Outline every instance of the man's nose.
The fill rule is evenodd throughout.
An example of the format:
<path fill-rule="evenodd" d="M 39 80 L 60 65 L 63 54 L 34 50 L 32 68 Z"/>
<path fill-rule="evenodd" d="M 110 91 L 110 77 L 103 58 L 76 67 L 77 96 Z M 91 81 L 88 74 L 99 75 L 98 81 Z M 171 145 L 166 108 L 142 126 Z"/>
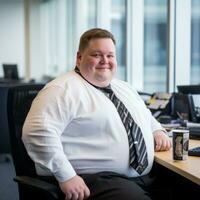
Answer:
<path fill-rule="evenodd" d="M 101 60 L 102 65 L 103 64 L 108 63 L 108 59 L 106 55 L 102 55 Z"/>

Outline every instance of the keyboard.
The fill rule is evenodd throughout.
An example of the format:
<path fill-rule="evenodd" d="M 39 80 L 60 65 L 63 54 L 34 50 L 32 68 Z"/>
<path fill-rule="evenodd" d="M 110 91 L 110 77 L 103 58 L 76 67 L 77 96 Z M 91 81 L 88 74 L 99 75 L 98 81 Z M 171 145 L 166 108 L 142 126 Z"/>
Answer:
<path fill-rule="evenodd" d="M 200 139 L 200 127 L 189 127 L 190 137 L 190 139 Z"/>
<path fill-rule="evenodd" d="M 196 147 L 195 147 L 188 150 L 188 155 L 191 156 L 200 156 L 200 146 Z"/>

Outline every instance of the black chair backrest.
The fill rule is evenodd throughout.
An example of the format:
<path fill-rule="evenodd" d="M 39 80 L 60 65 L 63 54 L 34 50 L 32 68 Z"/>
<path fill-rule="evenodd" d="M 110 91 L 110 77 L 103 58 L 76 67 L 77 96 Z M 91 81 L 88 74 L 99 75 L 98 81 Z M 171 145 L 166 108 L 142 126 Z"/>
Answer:
<path fill-rule="evenodd" d="M 14 86 L 10 88 L 9 88 L 8 92 L 7 105 L 7 110 L 8 122 L 10 141 L 11 147 L 11 151 L 15 168 L 16 174 L 16 175 L 20 176 L 25 175 L 32 176 L 32 177 L 36 176 L 35 166 L 33 162 L 28 155 L 21 139 L 22 133 L 22 127 L 33 100 L 36 96 L 38 92 L 42 89 L 44 85 L 40 84 L 24 84 L 22 85 Z"/>

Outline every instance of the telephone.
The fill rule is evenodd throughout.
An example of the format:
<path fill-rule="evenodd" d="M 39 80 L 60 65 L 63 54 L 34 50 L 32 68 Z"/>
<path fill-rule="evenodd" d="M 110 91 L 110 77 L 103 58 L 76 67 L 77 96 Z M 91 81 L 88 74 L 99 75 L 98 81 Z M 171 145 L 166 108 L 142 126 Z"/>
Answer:
<path fill-rule="evenodd" d="M 200 123 L 200 94 L 191 94 L 173 93 L 157 92 L 152 95 L 150 99 L 146 101 L 146 104 L 152 113 L 154 117 L 158 119 L 158 121 L 166 121 L 162 123 L 164 123 L 170 122 L 172 120 L 179 120 L 183 122 L 185 121 L 189 121 L 197 123 Z"/>
<path fill-rule="evenodd" d="M 170 107 L 171 109 L 170 102 L 171 97 L 172 99 L 172 95 L 171 93 L 161 92 L 156 92 L 158 93 L 154 93 L 150 99 L 146 101 L 147 106 L 151 111 L 154 117 L 157 118 L 162 114 L 170 114 Z"/>

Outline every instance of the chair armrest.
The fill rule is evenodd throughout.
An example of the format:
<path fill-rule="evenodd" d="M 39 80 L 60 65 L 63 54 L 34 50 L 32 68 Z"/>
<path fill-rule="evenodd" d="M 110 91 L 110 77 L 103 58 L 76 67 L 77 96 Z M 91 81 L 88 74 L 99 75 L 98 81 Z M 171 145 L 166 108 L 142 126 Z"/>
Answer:
<path fill-rule="evenodd" d="M 34 189 L 40 190 L 49 194 L 54 198 L 57 199 L 59 199 L 59 193 L 61 193 L 58 187 L 55 185 L 40 179 L 27 176 L 16 176 L 14 179 L 17 183 L 25 185 L 33 188 Z"/>

